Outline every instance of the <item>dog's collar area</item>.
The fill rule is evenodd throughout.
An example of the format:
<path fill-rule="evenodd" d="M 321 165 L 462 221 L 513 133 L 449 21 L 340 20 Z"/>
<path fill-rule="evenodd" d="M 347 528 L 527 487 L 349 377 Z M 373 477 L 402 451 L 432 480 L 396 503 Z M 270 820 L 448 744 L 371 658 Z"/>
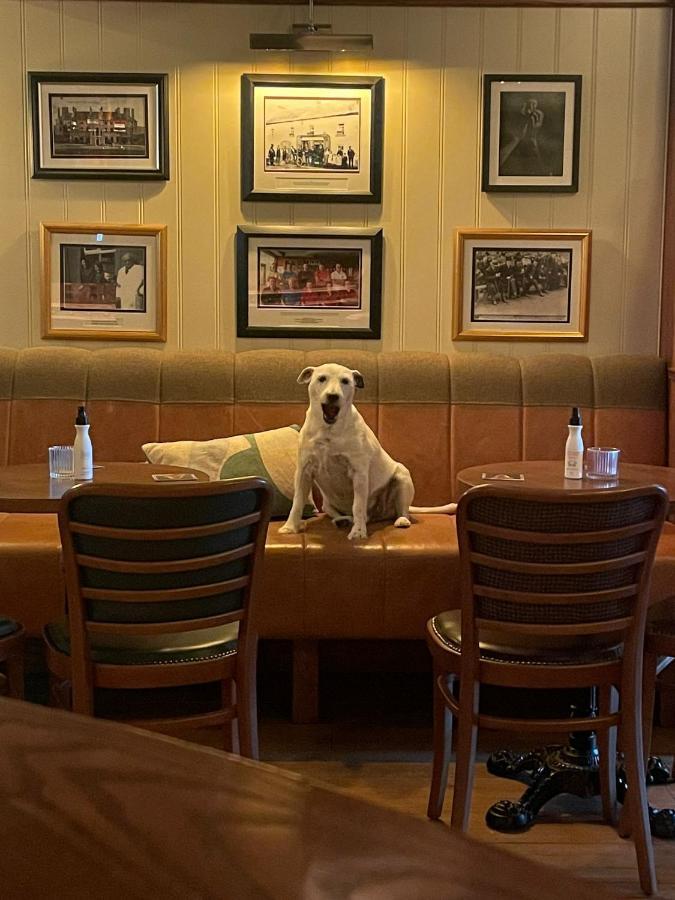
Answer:
<path fill-rule="evenodd" d="M 340 406 L 336 404 L 321 404 L 324 422 L 330 425 L 336 421 L 340 411 Z"/>

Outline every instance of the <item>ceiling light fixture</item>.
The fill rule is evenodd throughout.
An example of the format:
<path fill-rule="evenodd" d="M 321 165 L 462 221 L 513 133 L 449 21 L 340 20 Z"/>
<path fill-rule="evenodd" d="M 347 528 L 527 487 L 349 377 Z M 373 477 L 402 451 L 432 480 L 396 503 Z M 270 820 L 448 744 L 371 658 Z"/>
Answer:
<path fill-rule="evenodd" d="M 332 32 L 332 26 L 327 24 L 315 24 L 314 19 L 314 0 L 309 0 L 309 21 L 305 23 L 297 23 L 292 25 L 289 33 L 250 33 L 250 49 L 262 50 L 309 51 L 323 51 L 342 52 L 368 50 L 373 50 L 373 34 L 338 34 Z"/>

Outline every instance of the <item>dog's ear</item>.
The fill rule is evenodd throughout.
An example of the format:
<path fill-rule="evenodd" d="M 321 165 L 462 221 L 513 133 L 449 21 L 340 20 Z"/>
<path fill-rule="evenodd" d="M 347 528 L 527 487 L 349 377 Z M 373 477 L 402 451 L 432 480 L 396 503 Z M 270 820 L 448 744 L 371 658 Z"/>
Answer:
<path fill-rule="evenodd" d="M 354 381 L 356 388 L 363 389 L 365 385 L 364 379 L 362 374 L 357 370 L 353 370 L 352 372 L 354 379 Z"/>
<path fill-rule="evenodd" d="M 314 367 L 305 367 L 298 376 L 297 381 L 300 384 L 309 382 L 311 378 L 314 371 Z"/>

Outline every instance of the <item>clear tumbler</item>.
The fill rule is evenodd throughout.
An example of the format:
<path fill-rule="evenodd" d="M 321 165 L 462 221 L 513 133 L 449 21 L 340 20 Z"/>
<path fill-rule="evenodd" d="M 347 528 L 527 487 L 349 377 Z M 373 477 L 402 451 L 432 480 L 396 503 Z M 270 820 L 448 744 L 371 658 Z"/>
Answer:
<path fill-rule="evenodd" d="M 585 476 L 590 479 L 607 480 L 612 480 L 618 477 L 620 449 L 608 447 L 588 447 L 585 456 Z"/>

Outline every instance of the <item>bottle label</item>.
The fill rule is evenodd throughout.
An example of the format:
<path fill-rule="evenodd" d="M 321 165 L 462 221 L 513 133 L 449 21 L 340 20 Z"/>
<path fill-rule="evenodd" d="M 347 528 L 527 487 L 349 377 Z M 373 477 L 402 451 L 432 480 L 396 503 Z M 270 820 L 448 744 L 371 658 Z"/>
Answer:
<path fill-rule="evenodd" d="M 583 454 L 579 452 L 568 452 L 565 461 L 565 478 L 582 478 L 582 464 Z"/>

